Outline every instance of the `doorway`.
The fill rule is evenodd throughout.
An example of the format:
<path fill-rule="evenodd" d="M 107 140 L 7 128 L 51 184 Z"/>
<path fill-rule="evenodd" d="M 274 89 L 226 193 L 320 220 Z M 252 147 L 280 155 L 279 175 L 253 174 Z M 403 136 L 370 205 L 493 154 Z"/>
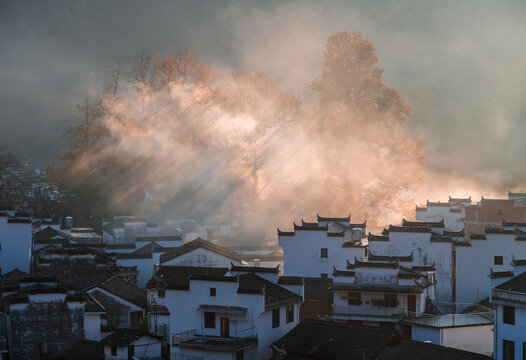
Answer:
<path fill-rule="evenodd" d="M 229 337 L 229 318 L 226 318 L 222 317 L 221 320 L 221 337 L 225 338 L 228 337 Z"/>
<path fill-rule="evenodd" d="M 416 312 L 416 296 L 414 295 L 408 295 L 408 311 L 412 312 Z"/>

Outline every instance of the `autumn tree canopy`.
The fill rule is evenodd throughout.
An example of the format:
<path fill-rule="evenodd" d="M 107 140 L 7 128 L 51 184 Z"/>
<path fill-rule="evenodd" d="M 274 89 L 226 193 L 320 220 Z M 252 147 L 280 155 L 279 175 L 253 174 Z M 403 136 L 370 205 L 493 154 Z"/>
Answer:
<path fill-rule="evenodd" d="M 421 144 L 407 135 L 403 127 L 404 120 L 410 116 L 410 109 L 396 90 L 384 84 L 373 46 L 358 33 L 351 34 L 342 32 L 329 38 L 322 72 L 309 85 L 317 94 L 320 102 L 313 108 L 304 108 L 298 98 L 284 91 L 273 81 L 262 74 L 243 71 L 218 71 L 202 62 L 194 51 L 184 49 L 176 56 L 158 56 L 154 58 L 144 52 L 139 52 L 134 66 L 129 71 L 114 71 L 112 85 L 105 90 L 95 109 L 88 103 L 80 107 L 83 121 L 71 131 L 77 140 L 61 174 L 82 183 L 74 174 L 91 174 L 86 188 L 100 183 L 108 197 L 101 202 L 109 210 L 128 209 L 139 215 L 204 220 L 220 214 L 236 226 L 270 232 L 268 237 L 273 238 L 276 225 L 288 224 L 291 219 L 322 213 L 335 215 L 353 213 L 353 219 L 359 221 L 367 219 L 369 224 L 384 221 L 386 213 L 404 214 L 412 208 L 411 190 L 417 181 L 422 159 Z M 144 201 L 144 192 L 156 188 L 163 193 L 154 201 Z"/>

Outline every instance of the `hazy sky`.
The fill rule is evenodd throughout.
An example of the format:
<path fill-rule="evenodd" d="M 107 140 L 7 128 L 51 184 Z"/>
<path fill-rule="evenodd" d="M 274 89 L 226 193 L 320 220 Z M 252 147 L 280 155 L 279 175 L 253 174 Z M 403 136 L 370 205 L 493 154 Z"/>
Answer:
<path fill-rule="evenodd" d="M 0 1 L 0 142 L 37 166 L 43 167 L 66 149 L 69 143 L 67 129 L 81 119 L 75 105 L 96 93 L 109 79 L 109 68 L 118 64 L 129 65 L 138 49 L 169 55 L 184 47 L 195 49 L 205 62 L 219 68 L 239 68 L 262 72 L 273 79 L 285 89 L 300 96 L 307 105 L 315 100 L 306 85 L 321 72 L 326 38 L 338 31 L 360 32 L 375 46 L 386 84 L 399 90 L 403 99 L 411 105 L 414 114 L 407 123 L 408 131 L 425 142 L 425 166 L 427 177 L 446 172 L 473 180 L 483 188 L 488 184 L 501 184 L 503 189 L 517 179 L 522 183 L 526 168 L 526 86 L 526 2 L 520 1 L 258 1 Z"/>

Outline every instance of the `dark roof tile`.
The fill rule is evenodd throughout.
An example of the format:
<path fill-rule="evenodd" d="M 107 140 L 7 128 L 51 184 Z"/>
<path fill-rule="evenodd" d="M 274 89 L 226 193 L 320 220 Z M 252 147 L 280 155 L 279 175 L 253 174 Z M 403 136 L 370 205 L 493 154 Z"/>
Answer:
<path fill-rule="evenodd" d="M 237 253 L 227 248 L 220 246 L 199 238 L 197 239 L 182 245 L 169 251 L 165 253 L 160 256 L 160 261 L 162 265 L 162 263 L 197 249 L 202 248 L 212 252 L 214 252 L 223 256 L 237 261 L 241 261 L 241 256 Z"/>

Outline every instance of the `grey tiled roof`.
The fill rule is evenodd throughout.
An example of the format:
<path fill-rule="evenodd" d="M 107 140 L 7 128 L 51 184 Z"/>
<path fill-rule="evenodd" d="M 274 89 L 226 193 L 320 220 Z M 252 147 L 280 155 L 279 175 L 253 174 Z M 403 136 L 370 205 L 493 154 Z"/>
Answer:
<path fill-rule="evenodd" d="M 214 252 L 223 256 L 237 261 L 241 261 L 241 256 L 237 253 L 229 249 L 212 243 L 207 241 L 200 238 L 196 239 L 183 245 L 169 251 L 165 253 L 160 256 L 160 262 L 162 263 L 179 256 L 197 249 L 202 248 L 212 252 Z"/>

